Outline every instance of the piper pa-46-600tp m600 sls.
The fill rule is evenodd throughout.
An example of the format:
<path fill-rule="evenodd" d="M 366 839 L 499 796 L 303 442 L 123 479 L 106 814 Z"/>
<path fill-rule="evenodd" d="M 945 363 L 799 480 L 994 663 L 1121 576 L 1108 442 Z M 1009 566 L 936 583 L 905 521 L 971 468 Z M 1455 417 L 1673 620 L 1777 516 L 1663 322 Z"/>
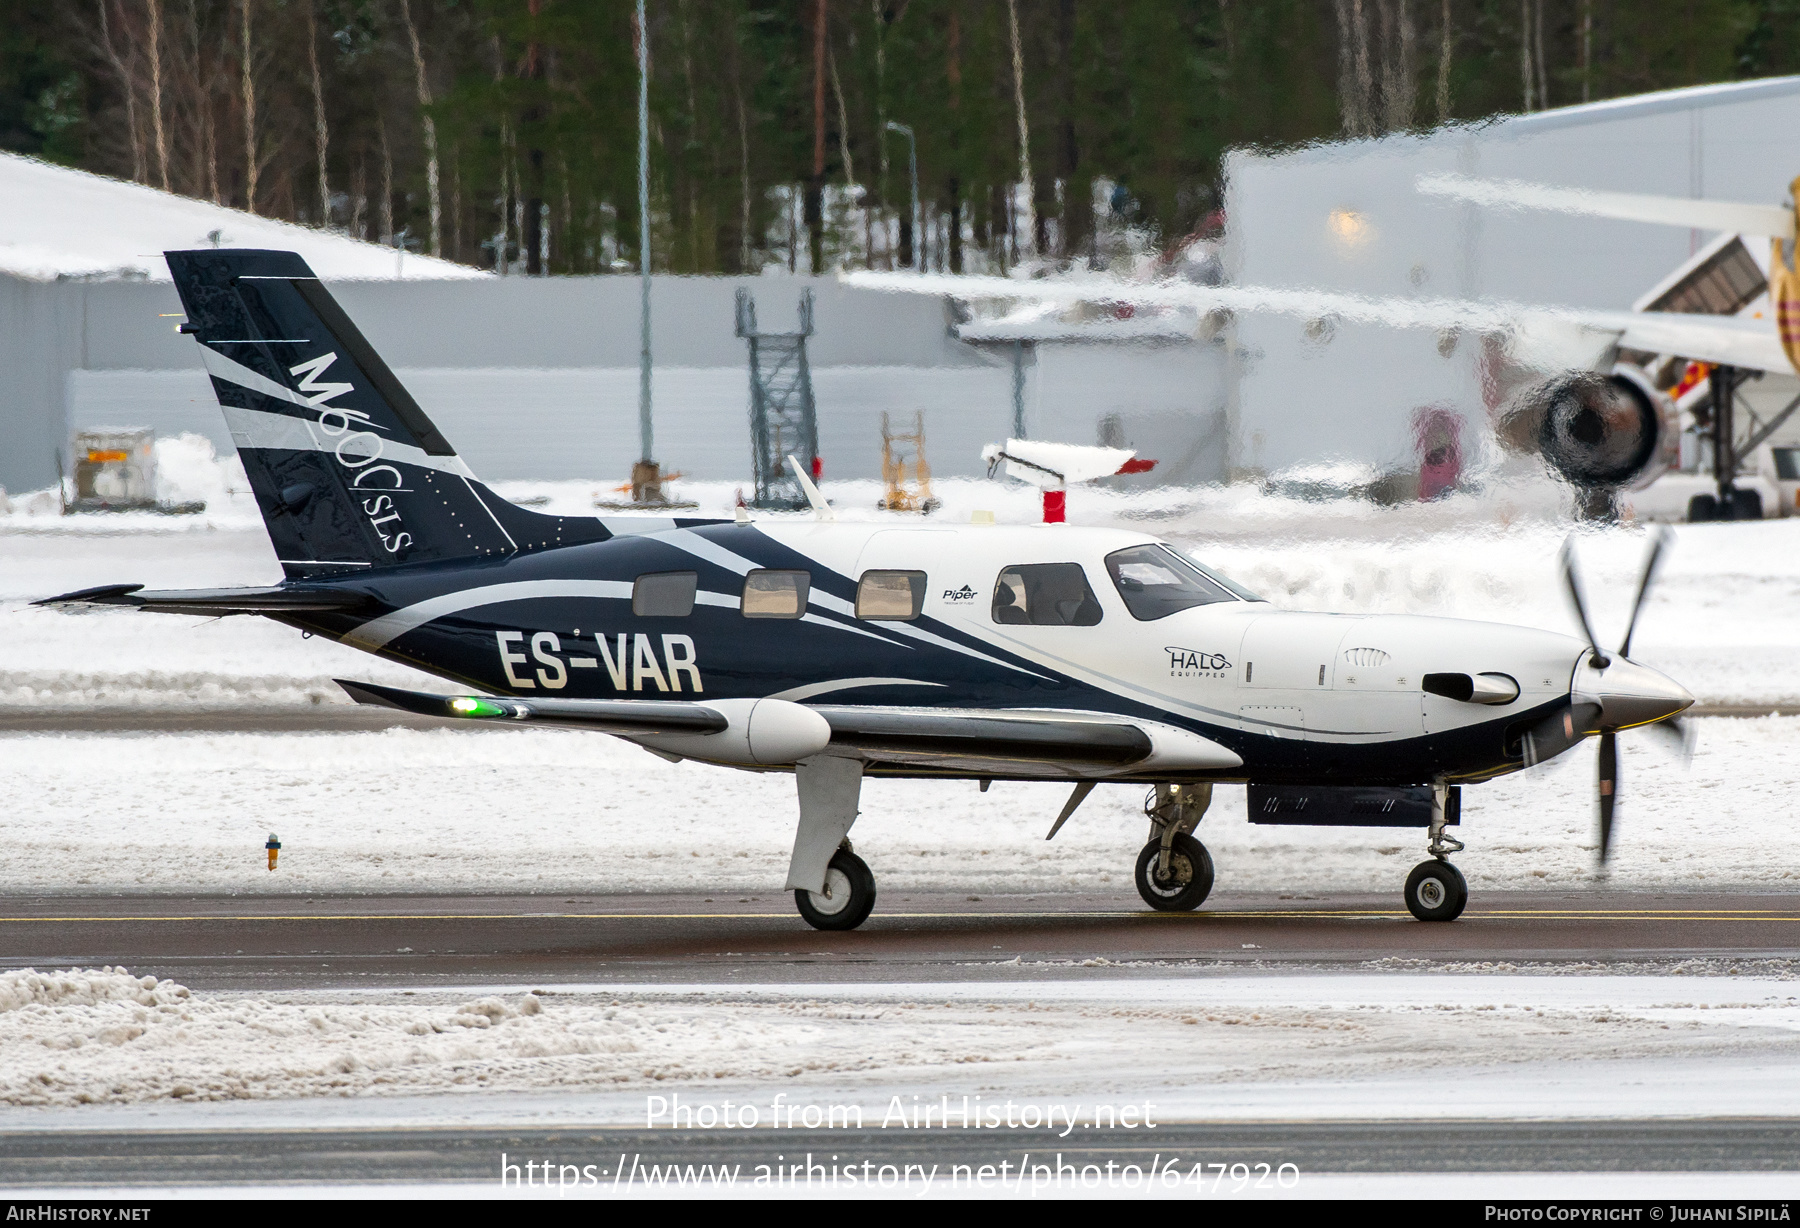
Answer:
<path fill-rule="evenodd" d="M 1409 875 L 1405 903 L 1422 921 L 1456 918 L 1468 895 L 1445 827 L 1459 823 L 1461 786 L 1521 769 L 1600 735 L 1602 855 L 1610 830 L 1617 730 L 1671 720 L 1693 701 L 1676 683 L 1616 652 L 1562 634 L 1444 618 L 1283 613 L 1153 537 L 1063 525 L 895 527 L 837 522 L 798 468 L 819 516 L 779 521 L 562 517 L 531 513 L 480 484 L 297 254 L 216 248 L 167 254 L 174 280 L 287 579 L 276 587 L 156 592 L 125 584 L 48 599 L 192 615 L 255 614 L 432 672 L 466 689 L 444 696 L 345 681 L 355 700 L 446 718 L 584 727 L 630 740 L 661 756 L 796 775 L 799 818 L 787 882 L 806 921 L 825 930 L 858 926 L 875 904 L 875 878 L 849 845 L 863 776 L 1065 782 L 1073 787 L 1051 836 L 1100 782 L 1145 786 L 1151 833 L 1135 864 L 1139 893 L 1158 910 L 1194 909 L 1212 887 L 1213 863 L 1194 833 L 1217 782 L 1246 782 L 1253 822 L 1424 827 L 1430 856 Z"/>

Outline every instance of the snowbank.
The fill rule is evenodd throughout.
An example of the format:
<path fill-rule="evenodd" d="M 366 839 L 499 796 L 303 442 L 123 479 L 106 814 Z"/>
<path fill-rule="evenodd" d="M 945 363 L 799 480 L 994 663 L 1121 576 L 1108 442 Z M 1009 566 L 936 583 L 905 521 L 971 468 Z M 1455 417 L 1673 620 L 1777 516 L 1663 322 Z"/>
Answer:
<path fill-rule="evenodd" d="M 1306 1082 L 1328 1103 L 1372 1100 L 1366 1081 L 1441 1067 L 1467 1077 L 1472 1054 L 1488 1067 L 1556 1063 L 1566 1072 L 1634 1061 L 1729 1056 L 1792 1069 L 1800 1041 L 1800 996 L 1792 982 L 1726 977 L 1681 982 L 1639 977 L 1320 976 L 952 985 L 595 987 L 528 992 L 516 987 L 476 998 L 453 991 L 238 994 L 199 992 L 112 970 L 0 974 L 0 1000 L 32 999 L 0 1014 L 0 1106 L 401 1096 L 464 1091 L 653 1092 L 715 1100 L 755 1087 L 763 1105 L 778 1091 L 801 1101 L 827 1087 L 878 1114 L 894 1090 L 950 1094 L 1139 1099 L 1197 1116 L 1241 1085 Z M 1407 1114 L 1461 1113 L 1458 1098 L 1405 1107 Z M 38 998 L 37 981 L 88 986 Z"/>

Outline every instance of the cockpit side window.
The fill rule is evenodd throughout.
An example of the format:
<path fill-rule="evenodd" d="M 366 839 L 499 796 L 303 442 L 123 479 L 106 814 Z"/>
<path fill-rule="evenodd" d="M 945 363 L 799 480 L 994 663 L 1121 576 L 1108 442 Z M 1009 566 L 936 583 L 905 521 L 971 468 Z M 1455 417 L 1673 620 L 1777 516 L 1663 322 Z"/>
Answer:
<path fill-rule="evenodd" d="M 996 583 L 992 609 L 993 622 L 1001 624 L 1048 626 L 1093 626 L 1101 621 L 1102 611 L 1080 565 L 1074 563 L 1014 564 L 1001 572 Z"/>
<path fill-rule="evenodd" d="M 1161 545 L 1144 545 L 1113 552 L 1105 558 L 1106 569 L 1128 610 L 1137 621 L 1154 621 L 1186 608 L 1236 600 L 1238 596 L 1223 583 Z"/>

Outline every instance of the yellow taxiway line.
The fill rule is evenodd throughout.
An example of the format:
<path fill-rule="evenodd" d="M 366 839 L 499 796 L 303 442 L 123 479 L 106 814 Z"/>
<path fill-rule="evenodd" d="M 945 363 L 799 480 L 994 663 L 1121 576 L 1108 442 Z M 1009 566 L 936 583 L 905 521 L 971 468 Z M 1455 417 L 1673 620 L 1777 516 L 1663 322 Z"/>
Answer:
<path fill-rule="evenodd" d="M 0 923 L 211 922 L 567 920 L 695 920 L 792 919 L 796 914 L 786 910 L 777 912 L 644 913 L 533 913 L 503 912 L 463 914 L 424 913 L 115 915 L 109 916 L 0 916 Z M 882 912 L 876 916 L 888 919 L 1028 919 L 1032 920 L 1145 919 L 1168 921 L 1322 919 L 1379 919 L 1407 916 L 1404 907 L 1386 910 L 1293 910 L 1162 912 L 1147 910 L 1121 911 L 1030 911 Z M 1564 910 L 1486 910 L 1464 913 L 1463 921 L 1514 919 L 1577 920 L 1800 921 L 1800 910 L 1744 910 L 1568 909 Z"/>

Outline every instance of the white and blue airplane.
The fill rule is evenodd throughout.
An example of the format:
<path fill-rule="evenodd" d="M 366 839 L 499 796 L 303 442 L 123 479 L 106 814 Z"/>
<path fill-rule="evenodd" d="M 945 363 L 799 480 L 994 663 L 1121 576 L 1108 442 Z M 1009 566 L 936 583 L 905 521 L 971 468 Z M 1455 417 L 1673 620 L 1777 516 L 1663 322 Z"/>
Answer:
<path fill-rule="evenodd" d="M 273 587 L 174 592 L 118 584 L 46 600 L 194 615 L 254 614 L 434 673 L 459 689 L 439 695 L 344 681 L 354 699 L 448 719 L 583 727 L 627 739 L 662 757 L 795 775 L 799 816 L 787 881 L 804 920 L 823 930 L 860 926 L 875 905 L 875 877 L 849 843 L 864 776 L 1063 782 L 1072 788 L 1051 837 L 1099 783 L 1144 786 L 1150 834 L 1135 863 L 1138 892 L 1156 910 L 1193 910 L 1214 881 L 1212 858 L 1194 834 L 1218 782 L 1246 782 L 1253 822 L 1425 828 L 1428 855 L 1405 883 L 1405 904 L 1419 920 L 1453 920 L 1466 905 L 1466 882 L 1450 861 L 1463 787 L 1516 771 L 1599 736 L 1601 857 L 1610 841 L 1618 731 L 1674 719 L 1693 698 L 1666 676 L 1598 643 L 1538 630 L 1443 618 L 1285 613 L 1151 535 L 1062 525 L 838 523 L 801 472 L 818 520 L 551 517 L 509 504 L 477 480 L 304 263 L 292 252 L 214 249 L 167 253 L 177 289 L 286 577 Z M 1658 557 L 1654 550 L 1639 590 L 1634 625 Z M 1571 593 L 1582 608 L 1571 560 L 1564 560 Z"/>

